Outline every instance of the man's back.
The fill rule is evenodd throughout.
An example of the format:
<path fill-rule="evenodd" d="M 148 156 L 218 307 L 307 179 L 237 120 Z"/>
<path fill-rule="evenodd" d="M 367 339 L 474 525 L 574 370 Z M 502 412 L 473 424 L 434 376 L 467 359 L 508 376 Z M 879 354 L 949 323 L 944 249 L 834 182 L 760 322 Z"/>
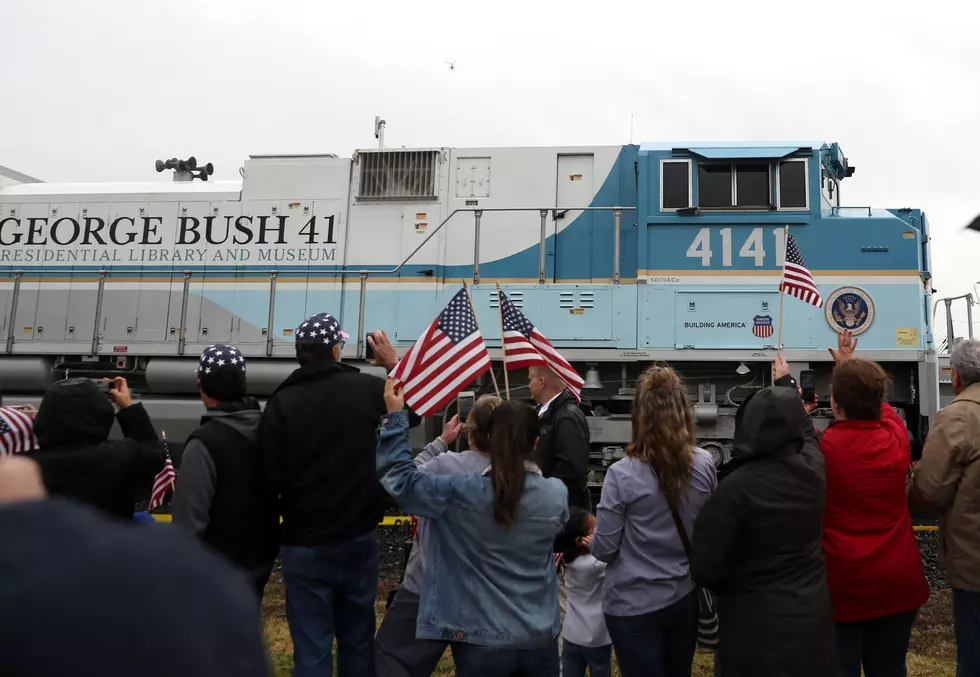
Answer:
<path fill-rule="evenodd" d="M 592 502 L 587 483 L 590 443 L 590 433 L 587 420 L 573 395 L 567 390 L 558 395 L 540 416 L 541 435 L 536 452 L 535 459 L 545 476 L 560 478 L 568 488 L 570 506 L 592 510 Z"/>
<path fill-rule="evenodd" d="M 308 364 L 297 369 L 279 388 L 267 404 L 259 436 L 266 476 L 273 486 L 269 489 L 280 495 L 279 506 L 283 520 L 280 539 L 283 545 L 321 545 L 343 541 L 373 530 L 382 517 L 385 495 L 377 479 L 375 467 L 376 429 L 385 410 L 383 396 L 385 382 L 339 362 L 327 361 Z"/>

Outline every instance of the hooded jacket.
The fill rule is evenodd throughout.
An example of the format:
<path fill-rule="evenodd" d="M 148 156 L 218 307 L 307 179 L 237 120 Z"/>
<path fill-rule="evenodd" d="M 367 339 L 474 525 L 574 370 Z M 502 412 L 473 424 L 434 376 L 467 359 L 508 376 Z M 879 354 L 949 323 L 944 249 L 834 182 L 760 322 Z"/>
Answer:
<path fill-rule="evenodd" d="M 936 416 L 924 445 L 921 459 L 916 468 L 910 492 L 910 502 L 913 508 L 939 511 L 941 515 L 940 528 L 943 537 L 940 555 L 951 587 L 967 591 L 980 592 L 980 383 L 974 383 L 961 392 Z"/>
<path fill-rule="evenodd" d="M 165 457 L 149 417 L 141 403 L 135 403 L 117 413 L 105 394 L 89 379 L 77 378 L 55 383 L 45 394 L 34 422 L 34 430 L 40 448 L 28 454 L 40 465 L 44 482 L 50 494 L 81 501 L 121 519 L 132 520 L 136 499 L 149 490 L 154 478 L 163 468 Z M 118 420 L 124 440 L 108 440 L 114 420 Z"/>
<path fill-rule="evenodd" d="M 183 527 L 240 566 L 249 570 L 260 568 L 273 561 L 278 551 L 276 532 L 278 521 L 274 503 L 261 489 L 258 441 L 258 434 L 262 415 L 259 403 L 253 397 L 222 403 L 203 414 L 200 428 L 190 436 L 184 448 L 178 481 L 172 504 L 173 522 Z"/>
<path fill-rule="evenodd" d="M 697 518 L 694 530 L 691 568 L 695 582 L 717 593 L 720 628 L 719 658 L 723 675 L 739 677 L 757 675 L 769 677 L 836 677 L 841 672 L 821 541 L 825 486 L 825 468 L 812 423 L 796 389 L 776 386 L 757 391 L 738 409 L 732 454 L 737 466 L 718 487 Z"/>

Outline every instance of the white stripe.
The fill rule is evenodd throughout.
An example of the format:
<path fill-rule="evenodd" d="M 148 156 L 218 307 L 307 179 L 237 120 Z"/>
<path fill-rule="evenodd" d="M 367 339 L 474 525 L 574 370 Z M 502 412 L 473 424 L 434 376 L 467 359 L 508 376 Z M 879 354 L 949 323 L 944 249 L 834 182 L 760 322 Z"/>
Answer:
<path fill-rule="evenodd" d="M 423 371 L 413 374 L 408 381 L 403 381 L 405 390 L 408 391 L 416 387 L 420 381 L 426 380 L 448 360 L 452 360 L 454 355 L 460 354 L 461 351 L 469 350 L 469 344 L 473 342 L 473 336 L 475 336 L 480 339 L 479 344 L 483 346 L 482 337 L 477 333 L 461 342 L 457 345 L 453 346 L 452 340 L 447 336 L 443 334 L 439 341 L 428 350 L 426 352 L 426 356 L 431 352 L 433 354 L 440 351 L 446 346 L 452 346 L 443 355 L 433 362 L 429 363 Z M 425 358 L 418 361 L 425 362 Z"/>
<path fill-rule="evenodd" d="M 428 334 L 433 328 L 431 324 L 422 335 L 403 357 L 392 371 L 392 376 L 400 380 L 404 374 L 411 372 L 418 358 L 418 354 L 423 346 L 420 343 Z"/>
<path fill-rule="evenodd" d="M 416 399 L 432 389 L 436 385 L 430 378 L 436 373 L 442 370 L 442 366 L 448 362 L 466 362 L 482 350 L 486 350 L 480 332 L 475 332 L 444 354 L 437 360 L 431 364 L 422 372 L 414 376 L 405 386 L 406 391 L 411 390 L 425 382 L 429 381 L 422 389 L 407 395 L 406 402 L 409 397 Z"/>
<path fill-rule="evenodd" d="M 436 394 L 432 395 L 425 400 L 434 403 L 441 401 L 449 392 L 453 392 L 464 384 L 473 379 L 475 374 L 490 362 L 488 353 L 484 358 L 472 365 L 464 372 L 451 381 L 446 383 L 444 387 Z M 424 412 L 429 413 L 432 409 L 425 407 Z M 417 411 L 421 416 L 421 412 Z"/>

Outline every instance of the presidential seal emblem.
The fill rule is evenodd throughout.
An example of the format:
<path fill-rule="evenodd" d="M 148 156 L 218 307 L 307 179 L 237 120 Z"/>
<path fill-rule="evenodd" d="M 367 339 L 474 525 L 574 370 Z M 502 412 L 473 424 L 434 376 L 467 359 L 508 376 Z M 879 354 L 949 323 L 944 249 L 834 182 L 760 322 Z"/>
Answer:
<path fill-rule="evenodd" d="M 874 320 L 874 304 L 869 294 L 861 289 L 853 287 L 845 287 L 836 290 L 829 295 L 825 307 L 826 319 L 831 328 L 840 333 L 846 330 L 855 335 L 863 334 L 870 328 Z"/>

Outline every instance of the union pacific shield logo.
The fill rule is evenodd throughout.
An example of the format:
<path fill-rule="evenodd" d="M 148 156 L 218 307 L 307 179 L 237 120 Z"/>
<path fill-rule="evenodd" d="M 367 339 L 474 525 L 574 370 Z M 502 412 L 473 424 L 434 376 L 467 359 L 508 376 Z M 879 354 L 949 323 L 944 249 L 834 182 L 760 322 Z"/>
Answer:
<path fill-rule="evenodd" d="M 761 338 L 768 338 L 772 336 L 774 332 L 773 325 L 773 321 L 771 317 L 767 315 L 756 315 L 754 319 L 752 331 L 755 336 Z"/>

